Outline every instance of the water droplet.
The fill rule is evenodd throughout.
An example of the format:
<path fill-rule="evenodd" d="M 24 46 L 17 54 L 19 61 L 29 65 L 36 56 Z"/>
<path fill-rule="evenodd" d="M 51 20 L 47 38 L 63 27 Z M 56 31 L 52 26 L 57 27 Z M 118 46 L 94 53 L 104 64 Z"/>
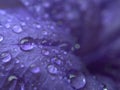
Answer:
<path fill-rule="evenodd" d="M 65 42 L 62 43 L 58 46 L 63 50 L 68 51 L 70 51 L 71 47 L 71 45 L 69 43 Z"/>
<path fill-rule="evenodd" d="M 62 61 L 60 60 L 56 60 L 56 64 L 61 65 L 62 63 Z"/>
<path fill-rule="evenodd" d="M 17 79 L 17 77 L 13 75 L 11 76 L 9 76 L 8 81 L 11 81 Z"/>
<path fill-rule="evenodd" d="M 0 57 L 1 60 L 6 63 L 10 61 L 11 59 L 12 58 L 10 53 L 6 52 L 5 52 L 1 54 Z"/>
<path fill-rule="evenodd" d="M 41 25 L 39 24 L 34 24 L 35 27 L 39 29 L 41 28 Z"/>
<path fill-rule="evenodd" d="M 19 33 L 23 31 L 21 27 L 18 25 L 13 26 L 13 29 L 12 29 L 15 33 Z"/>
<path fill-rule="evenodd" d="M 20 63 L 20 61 L 18 60 L 16 60 L 16 63 Z"/>
<path fill-rule="evenodd" d="M 47 50 L 42 50 L 42 53 L 47 56 L 51 53 Z"/>
<path fill-rule="evenodd" d="M 31 71 L 34 73 L 39 73 L 40 72 L 40 68 L 38 67 L 32 67 Z"/>
<path fill-rule="evenodd" d="M 73 88 L 78 89 L 80 89 L 84 87 L 86 83 L 86 79 L 84 75 L 82 74 L 81 74 L 77 76 L 72 75 L 70 79 L 70 82 Z"/>
<path fill-rule="evenodd" d="M 43 33 L 43 35 L 48 35 L 48 32 L 44 30 Z"/>
<path fill-rule="evenodd" d="M 22 64 L 19 66 L 22 68 L 24 68 L 24 65 Z"/>
<path fill-rule="evenodd" d="M 103 90 L 108 90 L 107 86 L 105 84 L 101 85 L 103 86 Z"/>
<path fill-rule="evenodd" d="M 25 22 L 21 22 L 21 25 L 24 26 L 27 24 Z"/>
<path fill-rule="evenodd" d="M 58 69 L 53 65 L 49 65 L 48 68 L 48 72 L 51 74 L 57 74 L 58 73 Z"/>
<path fill-rule="evenodd" d="M 20 42 L 20 46 L 21 50 L 25 51 L 29 51 L 33 49 L 35 46 L 34 42 L 33 44 L 33 39 L 29 37 L 25 37 L 27 38 L 23 38 Z"/>
<path fill-rule="evenodd" d="M 109 90 L 106 88 L 102 89 L 105 90 Z"/>
<path fill-rule="evenodd" d="M 0 14 L 5 15 L 6 13 L 4 10 L 0 10 Z"/>
<path fill-rule="evenodd" d="M 75 47 L 76 49 L 80 49 L 80 45 L 79 44 L 75 44 Z"/>
<path fill-rule="evenodd" d="M 6 28 L 10 28 L 11 24 L 10 26 L 10 23 L 6 23 L 5 26 Z"/>
<path fill-rule="evenodd" d="M 2 42 L 4 38 L 1 34 L 0 37 L 0 42 Z"/>

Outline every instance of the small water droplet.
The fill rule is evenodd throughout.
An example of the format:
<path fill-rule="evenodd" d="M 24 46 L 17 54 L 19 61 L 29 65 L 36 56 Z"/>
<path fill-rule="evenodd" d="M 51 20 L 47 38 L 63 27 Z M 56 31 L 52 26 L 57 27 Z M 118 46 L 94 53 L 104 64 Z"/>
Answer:
<path fill-rule="evenodd" d="M 106 88 L 102 89 L 105 90 L 109 90 Z"/>
<path fill-rule="evenodd" d="M 17 77 L 13 75 L 11 75 L 10 77 L 9 75 L 8 81 L 11 81 L 17 79 Z"/>
<path fill-rule="evenodd" d="M 1 34 L 0 37 L 0 42 L 2 42 L 4 38 Z"/>
<path fill-rule="evenodd" d="M 53 65 L 49 65 L 48 68 L 48 72 L 51 74 L 57 74 L 58 73 L 58 69 Z"/>
<path fill-rule="evenodd" d="M 6 63 L 10 61 L 12 57 L 11 58 L 11 54 L 7 52 L 3 52 L 0 56 L 0 59 L 4 62 Z"/>
<path fill-rule="evenodd" d="M 79 44 L 75 44 L 75 47 L 76 49 L 80 49 L 80 45 Z"/>
<path fill-rule="evenodd" d="M 11 27 L 10 23 L 6 23 L 5 26 L 6 28 L 10 28 Z"/>
<path fill-rule="evenodd" d="M 48 32 L 44 30 L 43 33 L 43 35 L 48 35 Z"/>
<path fill-rule="evenodd" d="M 21 25 L 24 26 L 27 24 L 25 22 L 21 22 Z"/>
<path fill-rule="evenodd" d="M 84 75 L 82 74 L 81 74 L 77 76 L 72 75 L 70 79 L 70 82 L 73 88 L 78 89 L 80 89 L 84 87 L 86 83 L 86 79 Z"/>
<path fill-rule="evenodd" d="M 103 90 L 108 90 L 107 86 L 105 84 L 101 85 L 103 86 Z"/>
<path fill-rule="evenodd" d="M 25 51 L 29 51 L 33 49 L 35 46 L 34 42 L 33 44 L 33 39 L 29 37 L 25 37 L 27 38 L 23 38 L 20 42 L 20 46 L 21 50 Z"/>
<path fill-rule="evenodd" d="M 22 68 L 24 68 L 24 65 L 22 64 L 19 66 Z"/>
<path fill-rule="evenodd" d="M 16 63 L 20 63 L 20 61 L 18 60 L 16 60 Z"/>
<path fill-rule="evenodd" d="M 61 65 L 62 63 L 62 61 L 60 60 L 56 60 L 56 64 Z"/>
<path fill-rule="evenodd" d="M 42 53 L 47 56 L 51 53 L 47 50 L 42 50 Z"/>
<path fill-rule="evenodd" d="M 6 13 L 4 10 L 0 10 L 0 14 L 5 15 Z"/>
<path fill-rule="evenodd" d="M 15 25 L 14 27 L 13 25 L 13 30 L 12 28 L 13 32 L 17 33 L 21 33 L 23 31 L 21 27 L 19 25 Z"/>
<path fill-rule="evenodd" d="M 38 67 L 32 67 L 31 71 L 34 73 L 39 73 L 40 72 L 40 68 Z"/>
<path fill-rule="evenodd" d="M 41 28 L 41 25 L 39 24 L 34 24 L 35 27 L 39 29 Z"/>

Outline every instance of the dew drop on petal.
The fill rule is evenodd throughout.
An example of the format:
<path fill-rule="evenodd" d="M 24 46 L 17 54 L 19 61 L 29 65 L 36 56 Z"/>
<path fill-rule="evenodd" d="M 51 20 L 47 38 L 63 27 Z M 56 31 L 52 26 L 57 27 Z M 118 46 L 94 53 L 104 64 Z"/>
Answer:
<path fill-rule="evenodd" d="M 20 63 L 20 61 L 18 60 L 16 60 L 16 63 Z"/>
<path fill-rule="evenodd" d="M 25 26 L 27 24 L 25 22 L 21 22 L 21 26 Z"/>
<path fill-rule="evenodd" d="M 4 38 L 1 34 L 0 37 L 0 42 L 2 42 Z"/>
<path fill-rule="evenodd" d="M 48 68 L 48 72 L 51 74 L 57 74 L 58 73 L 58 69 L 53 65 L 50 65 L 46 68 Z"/>
<path fill-rule="evenodd" d="M 8 81 L 11 81 L 17 79 L 17 77 L 13 75 L 11 75 L 10 77 L 9 75 Z"/>
<path fill-rule="evenodd" d="M 40 72 L 40 68 L 38 67 L 32 67 L 31 72 L 34 73 L 39 73 Z"/>
<path fill-rule="evenodd" d="M 75 47 L 76 49 L 80 49 L 80 45 L 79 44 L 75 44 Z"/>
<path fill-rule="evenodd" d="M 5 15 L 6 13 L 4 10 L 0 10 L 0 14 Z"/>
<path fill-rule="evenodd" d="M 20 46 L 21 50 L 25 51 L 29 51 L 33 49 L 35 46 L 34 42 L 33 44 L 33 39 L 29 37 L 25 37 L 27 38 L 23 38 L 20 42 Z"/>
<path fill-rule="evenodd" d="M 43 31 L 43 35 L 48 35 L 48 32 L 44 30 Z"/>
<path fill-rule="evenodd" d="M 17 33 L 21 33 L 23 31 L 21 27 L 19 25 L 15 25 L 14 27 L 13 25 L 13 30 L 12 28 L 13 32 Z"/>
<path fill-rule="evenodd" d="M 71 82 L 71 86 L 76 89 L 80 89 L 84 87 L 86 83 L 86 79 L 84 75 L 82 74 L 78 76 L 75 76 L 71 77 L 70 82 Z"/>
<path fill-rule="evenodd" d="M 26 67 L 22 64 L 19 66 L 22 68 Z"/>
<path fill-rule="evenodd" d="M 106 88 L 102 89 L 105 90 L 109 90 Z"/>
<path fill-rule="evenodd" d="M 10 28 L 11 27 L 10 23 L 6 23 L 5 26 L 6 28 Z"/>
<path fill-rule="evenodd" d="M 42 53 L 47 56 L 51 53 L 47 50 L 42 50 Z"/>
<path fill-rule="evenodd" d="M 1 58 L 2 62 L 6 63 L 10 61 L 11 59 L 12 58 L 10 53 L 6 52 L 2 53 L 0 56 L 0 60 Z"/>

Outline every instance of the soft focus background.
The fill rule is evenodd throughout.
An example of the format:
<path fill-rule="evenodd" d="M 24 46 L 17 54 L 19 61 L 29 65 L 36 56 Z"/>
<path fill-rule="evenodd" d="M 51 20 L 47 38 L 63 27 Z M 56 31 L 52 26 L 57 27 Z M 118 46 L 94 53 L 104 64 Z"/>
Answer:
<path fill-rule="evenodd" d="M 49 22 L 51 23 L 51 22 L 55 23 L 56 27 L 60 27 L 62 29 L 59 29 L 55 28 L 55 32 L 58 36 L 56 40 L 67 41 L 73 46 L 69 48 L 68 49 L 69 45 L 65 47 L 65 51 L 66 50 L 76 57 L 85 65 L 87 71 L 86 75 L 87 73 L 88 84 L 86 84 L 86 88 L 80 89 L 76 86 L 76 82 L 73 86 L 78 88 L 69 90 L 118 90 L 120 89 L 120 0 L 0 0 L 0 9 L 3 10 L 7 11 L 8 15 L 9 15 L 16 18 L 15 21 L 13 20 L 14 23 L 24 21 L 23 17 L 29 16 L 31 18 L 30 21 L 27 21 L 27 26 L 26 24 L 27 30 L 31 27 L 30 32 L 34 32 L 34 28 L 32 27 L 33 23 L 37 21 L 41 26 L 42 24 L 44 28 L 47 24 L 41 23 L 41 21 Z M 105 84 L 107 85 L 103 86 L 109 89 L 102 88 L 104 89 L 97 89 L 97 85 L 103 81 L 100 80 L 106 80 Z M 3 16 L 7 21 L 7 13 L 6 16 L 5 16 L 1 14 L 0 19 L 0 24 L 4 26 L 4 21 Z M 95 88 L 92 88 L 91 82 L 98 82 L 98 84 L 93 87 Z M 33 36 L 37 38 L 37 34 L 35 32 Z M 93 80 L 93 76 L 97 76 L 97 79 Z M 2 29 L 0 29 L 0 33 L 2 33 Z M 53 33 L 52 35 L 51 33 L 51 39 L 52 37 Z M 6 90 L 8 89 L 4 89 L 2 90 Z M 55 26 L 51 24 L 50 24 L 51 25 Z"/>

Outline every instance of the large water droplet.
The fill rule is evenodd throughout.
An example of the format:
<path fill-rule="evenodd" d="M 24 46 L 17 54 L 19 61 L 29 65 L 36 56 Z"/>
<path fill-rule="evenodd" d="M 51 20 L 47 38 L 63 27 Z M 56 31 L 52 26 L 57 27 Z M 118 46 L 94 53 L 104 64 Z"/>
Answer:
<path fill-rule="evenodd" d="M 32 67 L 31 71 L 33 72 L 31 73 L 39 73 L 40 72 L 40 68 L 38 67 Z"/>
<path fill-rule="evenodd" d="M 1 34 L 0 37 L 0 42 L 2 42 L 4 38 Z"/>
<path fill-rule="evenodd" d="M 21 27 L 19 25 L 15 25 L 14 27 L 13 25 L 13 30 L 15 33 L 19 33 L 23 31 Z"/>
<path fill-rule="evenodd" d="M 10 53 L 6 52 L 5 52 L 1 54 L 0 57 L 1 60 L 6 63 L 10 61 L 11 59 L 12 58 Z"/>
<path fill-rule="evenodd" d="M 48 72 L 51 74 L 57 74 L 58 73 L 58 69 L 53 65 L 49 65 L 48 68 Z"/>
<path fill-rule="evenodd" d="M 29 37 L 25 37 L 27 38 L 23 38 L 20 42 L 20 46 L 21 50 L 25 51 L 29 51 L 33 49 L 35 46 L 34 42 L 33 44 L 33 39 Z"/>
<path fill-rule="evenodd" d="M 86 79 L 84 75 L 83 74 L 79 74 L 81 75 L 75 76 L 73 75 L 70 80 L 72 87 L 76 89 L 80 89 L 84 87 L 86 83 Z"/>

